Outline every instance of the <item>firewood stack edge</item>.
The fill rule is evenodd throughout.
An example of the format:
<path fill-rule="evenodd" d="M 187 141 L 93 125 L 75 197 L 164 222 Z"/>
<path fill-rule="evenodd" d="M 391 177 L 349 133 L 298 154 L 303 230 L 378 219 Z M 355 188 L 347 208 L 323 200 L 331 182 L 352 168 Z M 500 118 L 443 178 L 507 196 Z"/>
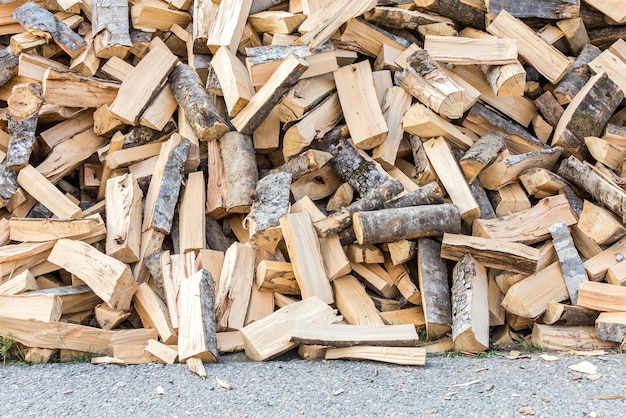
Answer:
<path fill-rule="evenodd" d="M 0 132 L 0 335 L 26 347 L 26 361 L 41 362 L 88 352 L 96 363 L 182 362 L 199 374 L 222 353 L 242 351 L 252 360 L 265 361 L 295 348 L 303 359 L 363 359 L 424 366 L 427 353 L 454 351 L 475 353 L 525 340 L 549 350 L 614 349 L 624 344 L 626 333 L 626 107 L 626 10 L 615 2 L 595 0 L 289 0 L 145 0 L 129 3 L 124 0 L 18 0 L 0 5 L 0 100 L 4 102 Z"/>

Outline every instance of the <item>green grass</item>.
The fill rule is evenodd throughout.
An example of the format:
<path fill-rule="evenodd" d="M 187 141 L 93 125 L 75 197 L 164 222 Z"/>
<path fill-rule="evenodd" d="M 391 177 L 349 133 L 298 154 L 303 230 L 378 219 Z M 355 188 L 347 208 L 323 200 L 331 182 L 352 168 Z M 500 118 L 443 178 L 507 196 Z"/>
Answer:
<path fill-rule="evenodd" d="M 19 362 L 21 363 L 25 361 L 24 351 L 22 346 L 18 343 L 17 343 L 15 335 L 9 332 L 6 336 L 0 336 L 0 356 L 2 359 L 4 365 L 7 361 L 12 362 Z"/>
<path fill-rule="evenodd" d="M 530 341 L 525 341 L 521 343 L 521 346 L 522 350 L 527 352 L 531 354 L 541 353 L 544 351 L 542 347 Z"/>
<path fill-rule="evenodd" d="M 91 363 L 92 358 L 106 356 L 106 352 L 78 352 L 67 357 L 62 363 L 70 363 L 74 364 L 83 363 Z"/>

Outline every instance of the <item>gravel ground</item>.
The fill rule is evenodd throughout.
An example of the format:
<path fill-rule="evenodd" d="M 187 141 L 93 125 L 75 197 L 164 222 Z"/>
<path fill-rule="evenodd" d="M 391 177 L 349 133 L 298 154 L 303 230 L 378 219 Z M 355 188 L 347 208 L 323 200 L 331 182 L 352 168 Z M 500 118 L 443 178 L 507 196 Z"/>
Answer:
<path fill-rule="evenodd" d="M 559 359 L 547 362 L 537 354 L 514 360 L 493 354 L 485 358 L 463 356 L 451 357 L 429 355 L 426 367 L 408 367 L 361 361 L 321 361 L 305 362 L 289 354 L 271 362 L 259 363 L 247 361 L 243 354 L 223 356 L 219 365 L 207 365 L 207 379 L 203 380 L 188 371 L 184 365 L 144 365 L 122 366 L 79 364 L 52 364 L 29 366 L 0 366 L 0 416 L 89 416 L 100 417 L 136 416 L 163 417 L 188 416 L 250 417 L 317 416 L 344 417 L 388 416 L 393 417 L 517 417 L 533 414 L 537 417 L 626 417 L 626 399 L 600 400 L 591 398 L 598 395 L 626 395 L 626 355 L 574 356 L 550 353 Z M 583 361 L 592 362 L 598 369 L 595 376 L 577 372 L 567 368 Z M 216 378 L 231 385 L 231 391 L 218 384 Z"/>

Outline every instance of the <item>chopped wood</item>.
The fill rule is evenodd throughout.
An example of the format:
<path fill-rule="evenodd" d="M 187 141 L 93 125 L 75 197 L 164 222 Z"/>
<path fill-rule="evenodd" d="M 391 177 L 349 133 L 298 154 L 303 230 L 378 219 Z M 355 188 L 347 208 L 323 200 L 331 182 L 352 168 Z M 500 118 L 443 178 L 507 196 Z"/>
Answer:
<path fill-rule="evenodd" d="M 496 131 L 489 131 L 483 135 L 471 146 L 460 160 L 459 164 L 467 181 L 471 183 L 485 167 L 494 161 L 500 151 L 505 147 L 508 136 L 502 132 Z"/>
<path fill-rule="evenodd" d="M 326 350 L 324 359 L 348 359 L 369 360 L 402 365 L 413 366 L 424 366 L 426 357 L 426 348 L 416 347 L 389 347 L 367 346 L 357 346 L 355 347 L 344 347 L 330 348 Z"/>
<path fill-rule="evenodd" d="M 235 243 L 225 252 L 223 268 L 217 286 L 217 291 L 215 297 L 215 305 L 217 325 L 217 330 L 222 331 L 243 328 L 248 307 L 254 277 L 255 267 L 254 269 L 255 255 L 254 249 L 248 244 Z"/>
<path fill-rule="evenodd" d="M 588 281 L 580 284 L 578 301 L 577 305 L 585 308 L 592 309 L 597 311 L 606 312 L 623 311 L 623 307 L 626 302 L 626 288 L 606 283 Z"/>
<path fill-rule="evenodd" d="M 604 341 L 598 338 L 594 327 L 588 326 L 558 327 L 557 326 L 545 325 L 535 323 L 533 328 L 531 341 L 546 350 L 586 350 L 611 349 L 616 347 L 615 342 Z"/>
<path fill-rule="evenodd" d="M 335 293 L 336 304 L 339 311 L 344 317 L 349 324 L 356 325 L 383 326 L 384 324 L 373 302 L 366 292 L 362 284 L 353 276 L 348 275 L 333 280 L 333 289 Z"/>
<path fill-rule="evenodd" d="M 441 246 L 437 241 L 427 238 L 420 238 L 417 242 L 417 260 L 419 287 L 421 291 L 421 296 L 427 335 L 428 339 L 436 339 L 441 337 L 451 330 L 452 320 L 450 289 L 448 282 L 448 272 L 446 264 L 440 255 L 441 251 Z"/>
<path fill-rule="evenodd" d="M 602 312 L 595 321 L 596 333 L 597 337 L 602 340 L 606 340 L 616 342 L 620 344 L 623 344 L 626 337 L 626 312 Z"/>
<path fill-rule="evenodd" d="M 566 326 L 593 326 L 595 321 L 599 314 L 599 312 L 574 305 L 567 305 L 567 304 L 551 302 L 547 305 L 546 310 L 542 318 L 542 322 L 547 325 Z"/>
<path fill-rule="evenodd" d="M 303 322 L 295 319 L 291 328 L 291 334 L 290 341 L 299 343 L 338 347 L 358 346 L 362 345 L 407 347 L 414 346 L 418 338 L 414 325 L 397 325 L 379 326 L 361 325 L 329 324 L 317 322 Z"/>

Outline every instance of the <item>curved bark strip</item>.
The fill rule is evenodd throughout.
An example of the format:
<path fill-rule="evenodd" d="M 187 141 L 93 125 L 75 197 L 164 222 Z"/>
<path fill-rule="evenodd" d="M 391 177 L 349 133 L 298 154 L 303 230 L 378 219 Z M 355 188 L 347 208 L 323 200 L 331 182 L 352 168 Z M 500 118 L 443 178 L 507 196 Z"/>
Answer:
<path fill-rule="evenodd" d="M 10 47 L 5 47 L 0 53 L 0 86 L 6 84 L 13 76 L 17 74 L 18 70 L 19 60 L 18 56 L 13 53 Z"/>

